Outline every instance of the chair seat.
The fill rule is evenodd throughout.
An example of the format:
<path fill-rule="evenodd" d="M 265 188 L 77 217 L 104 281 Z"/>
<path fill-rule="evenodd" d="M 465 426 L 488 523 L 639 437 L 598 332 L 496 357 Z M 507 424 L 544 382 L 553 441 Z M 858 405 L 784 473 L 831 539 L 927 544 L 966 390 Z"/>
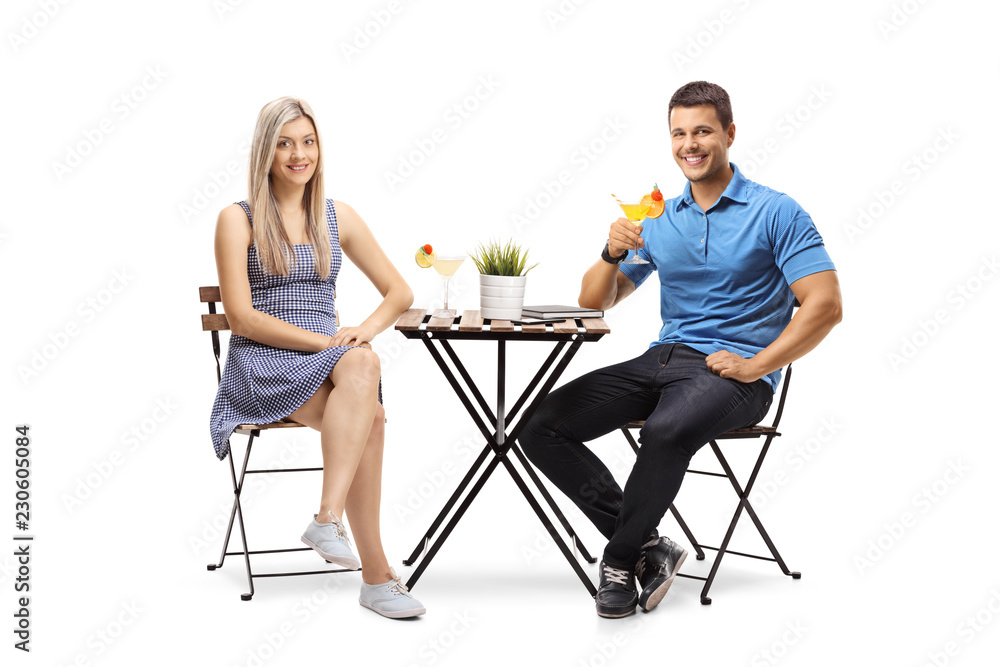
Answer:
<path fill-rule="evenodd" d="M 772 434 L 780 435 L 775 427 L 763 425 L 757 425 L 753 426 L 743 427 L 728 431 L 718 436 L 717 439 L 748 437 L 755 437 L 763 435 Z M 640 420 L 627 423 L 624 428 L 640 428 L 644 425 L 645 421 Z"/>
<path fill-rule="evenodd" d="M 239 424 L 234 431 L 242 435 L 247 435 L 254 431 L 282 428 L 305 427 L 305 425 L 289 419 L 285 419 L 277 422 L 266 424 Z"/>

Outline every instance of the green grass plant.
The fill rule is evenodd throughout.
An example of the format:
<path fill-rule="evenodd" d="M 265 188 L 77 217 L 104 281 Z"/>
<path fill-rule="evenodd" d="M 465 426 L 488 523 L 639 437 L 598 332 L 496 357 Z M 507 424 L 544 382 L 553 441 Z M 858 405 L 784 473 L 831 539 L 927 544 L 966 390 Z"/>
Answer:
<path fill-rule="evenodd" d="M 498 240 L 492 240 L 485 244 L 480 243 L 475 252 L 468 253 L 475 263 L 480 274 L 498 276 L 522 276 L 535 267 L 537 263 L 525 269 L 528 252 L 512 240 L 508 240 L 503 246 Z"/>

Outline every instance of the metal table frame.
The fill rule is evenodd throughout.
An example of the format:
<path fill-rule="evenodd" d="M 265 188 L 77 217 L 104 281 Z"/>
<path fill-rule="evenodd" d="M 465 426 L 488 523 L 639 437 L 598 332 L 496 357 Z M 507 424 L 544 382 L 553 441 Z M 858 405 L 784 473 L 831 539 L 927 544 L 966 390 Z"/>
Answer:
<path fill-rule="evenodd" d="M 503 465 L 528 503 L 591 595 L 597 595 L 595 586 L 538 501 L 508 455 L 511 451 L 567 533 L 572 544 L 589 563 L 596 562 L 583 545 L 517 444 L 516 439 L 544 398 L 553 387 L 583 343 L 597 340 L 610 331 L 603 321 L 573 320 L 561 325 L 550 325 L 543 331 L 540 326 L 515 328 L 507 322 L 485 320 L 490 328 L 463 327 L 468 320 L 478 320 L 478 311 L 466 311 L 461 322 L 432 317 L 423 311 L 411 310 L 401 317 L 395 328 L 406 337 L 422 341 L 486 440 L 486 444 L 457 488 L 404 563 L 411 566 L 424 554 L 405 585 L 412 588 L 497 467 Z M 509 341 L 555 342 L 554 348 L 509 410 L 506 406 L 506 346 Z M 498 350 L 496 383 L 497 395 L 495 411 L 485 399 L 451 345 L 452 340 L 496 341 Z M 435 541 L 430 541 L 471 483 L 471 489 Z M 437 347 L 443 350 L 466 386 L 462 384 Z M 520 412 L 520 418 L 513 427 L 508 426 Z M 482 473 L 473 485 L 473 480 L 482 467 Z M 486 463 L 492 451 L 493 457 Z"/>

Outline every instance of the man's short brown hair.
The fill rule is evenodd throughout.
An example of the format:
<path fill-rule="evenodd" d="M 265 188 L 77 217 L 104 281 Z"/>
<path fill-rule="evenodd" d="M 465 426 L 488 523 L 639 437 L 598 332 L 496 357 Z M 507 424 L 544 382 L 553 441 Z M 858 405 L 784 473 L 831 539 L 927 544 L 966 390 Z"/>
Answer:
<path fill-rule="evenodd" d="M 668 120 L 674 107 L 691 107 L 701 105 L 712 105 L 715 109 L 723 130 L 727 130 L 733 121 L 733 117 L 730 100 L 727 92 L 720 86 L 704 81 L 695 81 L 686 84 L 676 91 L 671 98 L 668 107 Z"/>

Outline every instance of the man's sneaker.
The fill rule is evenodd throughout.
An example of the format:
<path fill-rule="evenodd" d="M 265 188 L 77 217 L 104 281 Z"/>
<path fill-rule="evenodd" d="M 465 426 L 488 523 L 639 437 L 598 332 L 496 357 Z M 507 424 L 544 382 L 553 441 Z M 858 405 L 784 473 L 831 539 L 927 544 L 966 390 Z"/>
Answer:
<path fill-rule="evenodd" d="M 327 561 L 355 571 L 362 565 L 351 549 L 350 541 L 342 524 L 331 512 L 330 517 L 333 520 L 329 523 L 318 523 L 315 516 L 303 535 L 301 541 L 315 550 Z"/>
<path fill-rule="evenodd" d="M 638 601 L 639 606 L 646 611 L 653 609 L 664 597 L 687 556 L 687 551 L 676 543 L 664 537 L 659 537 L 643 545 L 640 557 L 636 567 L 636 575 L 642 588 Z"/>
<path fill-rule="evenodd" d="M 618 569 L 606 565 L 603 559 L 600 564 L 600 584 L 595 598 L 597 612 L 599 616 L 607 618 L 617 618 L 626 616 L 634 613 L 636 607 L 637 595 L 634 574 L 630 570 Z"/>
<path fill-rule="evenodd" d="M 407 618 L 424 614 L 426 610 L 422 604 L 411 595 L 394 570 L 389 568 L 394 578 L 386 583 L 373 585 L 362 582 L 359 603 L 363 606 L 389 618 Z"/>

